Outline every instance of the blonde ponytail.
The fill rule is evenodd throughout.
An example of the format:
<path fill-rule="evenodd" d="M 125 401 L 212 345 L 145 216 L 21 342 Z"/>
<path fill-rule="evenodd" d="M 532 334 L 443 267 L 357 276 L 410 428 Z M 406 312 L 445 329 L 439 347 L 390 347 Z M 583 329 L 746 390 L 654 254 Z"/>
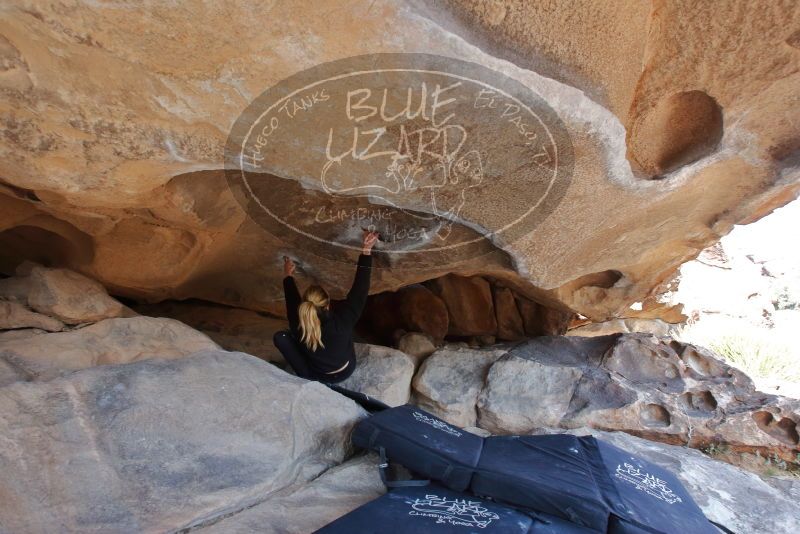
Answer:
<path fill-rule="evenodd" d="M 328 295 L 323 288 L 317 285 L 313 285 L 306 290 L 303 296 L 303 301 L 299 306 L 298 311 L 300 327 L 302 333 L 301 340 L 310 350 L 316 351 L 318 347 L 324 348 L 321 338 L 322 338 L 321 325 L 318 315 L 318 309 L 327 308 L 329 301 Z"/>

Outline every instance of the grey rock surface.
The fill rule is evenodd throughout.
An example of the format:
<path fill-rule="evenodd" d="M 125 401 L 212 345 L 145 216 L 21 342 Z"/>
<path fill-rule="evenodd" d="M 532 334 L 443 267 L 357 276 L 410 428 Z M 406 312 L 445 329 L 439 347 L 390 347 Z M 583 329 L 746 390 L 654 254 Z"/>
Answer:
<path fill-rule="evenodd" d="M 350 460 L 325 472 L 317 478 L 291 491 L 285 491 L 253 507 L 198 531 L 209 534 L 284 533 L 308 533 L 313 532 L 358 507 L 382 495 L 386 490 L 378 474 L 379 457 L 374 454 L 367 454 Z"/>
<path fill-rule="evenodd" d="M 155 304 L 137 306 L 137 310 L 145 315 L 159 317 L 167 317 L 178 320 L 207 335 L 220 346 L 226 350 L 244 352 L 281 365 L 285 365 L 285 360 L 273 343 L 273 334 L 280 330 L 288 329 L 288 320 L 267 316 L 255 311 L 212 304 L 199 301 L 182 302 L 169 301 Z"/>
<path fill-rule="evenodd" d="M 67 371 L 82 369 L 98 365 L 127 363 L 148 358 L 172 359 L 180 358 L 198 351 L 220 348 L 205 335 L 173 319 L 138 316 L 139 317 L 107 319 L 79 329 L 42 335 L 3 337 L 0 341 L 0 359 L 24 371 L 33 379 L 47 379 Z"/>
<path fill-rule="evenodd" d="M 0 389 L 0 463 L 0 532 L 164 532 L 204 524 L 262 502 L 288 488 L 299 486 L 345 460 L 350 452 L 349 434 L 355 422 L 366 414 L 353 402 L 318 383 L 298 379 L 253 356 L 216 350 L 201 352 L 179 360 L 145 361 L 124 365 L 94 367 L 46 382 L 18 382 Z"/>
<path fill-rule="evenodd" d="M 546 427 L 576 428 L 584 426 L 606 430 L 618 430 L 665 443 L 688 444 L 696 448 L 723 444 L 739 450 L 778 456 L 792 462 L 800 451 L 798 424 L 800 420 L 800 400 L 760 393 L 748 377 L 738 370 L 727 365 L 706 349 L 670 338 L 636 333 L 588 337 L 572 336 L 540 336 L 506 348 L 494 347 L 502 353 L 489 361 L 481 350 L 448 345 L 451 354 L 439 351 L 427 359 L 414 378 L 414 402 L 454 424 L 465 426 L 476 425 L 496 434 L 527 434 Z M 469 415 L 477 409 L 477 421 Z"/>
<path fill-rule="evenodd" d="M 397 349 L 414 359 L 415 367 L 418 368 L 422 362 L 436 350 L 436 345 L 433 339 L 430 335 L 420 332 L 407 332 L 397 341 Z"/>
<path fill-rule="evenodd" d="M 35 328 L 53 332 L 62 330 L 65 325 L 60 321 L 52 317 L 32 311 L 20 303 L 15 301 L 4 301 L 0 300 L 0 330 Z"/>
<path fill-rule="evenodd" d="M 475 426 L 477 419 L 476 404 L 477 398 L 483 387 L 488 368 L 507 351 L 502 349 L 474 349 L 448 345 L 437 351 L 425 360 L 413 379 L 414 403 L 452 424 L 462 427 Z"/>

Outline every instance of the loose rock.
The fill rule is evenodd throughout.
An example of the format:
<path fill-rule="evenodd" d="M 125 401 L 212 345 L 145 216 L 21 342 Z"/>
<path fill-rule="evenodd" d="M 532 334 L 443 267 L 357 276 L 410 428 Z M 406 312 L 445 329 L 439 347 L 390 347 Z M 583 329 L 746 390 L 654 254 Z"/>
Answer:
<path fill-rule="evenodd" d="M 398 406 L 406 403 L 410 395 L 410 385 L 414 370 L 414 362 L 410 357 L 398 350 L 387 347 L 365 344 L 356 344 L 357 367 L 353 374 L 339 385 L 345 388 L 363 393 L 378 399 L 391 406 Z"/>
<path fill-rule="evenodd" d="M 434 341 L 430 336 L 419 332 L 408 332 L 401 337 L 397 344 L 397 349 L 409 356 L 415 361 L 415 368 L 418 368 L 422 361 L 433 353 L 436 349 Z"/>

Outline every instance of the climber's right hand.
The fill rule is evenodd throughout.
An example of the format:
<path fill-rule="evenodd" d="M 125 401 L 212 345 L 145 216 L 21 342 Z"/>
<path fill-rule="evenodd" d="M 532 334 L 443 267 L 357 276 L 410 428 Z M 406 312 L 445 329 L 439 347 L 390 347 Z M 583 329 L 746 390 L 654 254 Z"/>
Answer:
<path fill-rule="evenodd" d="M 295 264 L 292 259 L 287 256 L 283 256 L 284 264 L 283 268 L 285 276 L 292 276 L 296 268 Z"/>

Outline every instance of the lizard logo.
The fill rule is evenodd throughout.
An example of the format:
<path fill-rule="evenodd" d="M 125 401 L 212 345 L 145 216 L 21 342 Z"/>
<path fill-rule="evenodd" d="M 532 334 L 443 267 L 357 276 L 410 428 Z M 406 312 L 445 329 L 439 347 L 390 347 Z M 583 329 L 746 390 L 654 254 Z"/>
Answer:
<path fill-rule="evenodd" d="M 229 136 L 225 154 L 225 168 L 229 186 L 249 216 L 280 239 L 343 261 L 346 250 L 357 250 L 362 227 L 380 231 L 383 243 L 380 252 L 391 256 L 394 263 L 419 254 L 439 253 L 444 263 L 460 261 L 510 243 L 528 233 L 558 205 L 570 183 L 572 165 L 572 147 L 565 127 L 541 97 L 521 83 L 485 67 L 451 58 L 422 54 L 376 54 L 333 61 L 299 72 L 261 94 L 238 119 Z"/>

